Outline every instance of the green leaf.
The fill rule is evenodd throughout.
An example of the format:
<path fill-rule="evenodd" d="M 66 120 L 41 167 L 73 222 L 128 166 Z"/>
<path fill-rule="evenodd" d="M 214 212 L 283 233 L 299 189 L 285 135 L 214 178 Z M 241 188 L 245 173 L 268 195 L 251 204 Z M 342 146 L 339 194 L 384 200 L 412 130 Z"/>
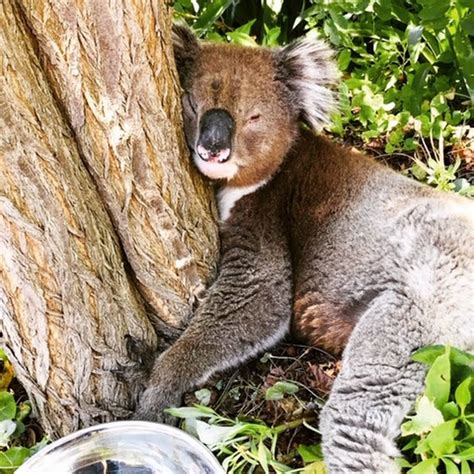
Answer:
<path fill-rule="evenodd" d="M 436 459 L 431 458 L 423 461 L 419 463 L 411 469 L 409 470 L 407 474 L 437 474 L 437 470 L 438 460 Z"/>
<path fill-rule="evenodd" d="M 348 49 L 343 49 L 339 55 L 338 60 L 338 66 L 341 71 L 345 71 L 348 67 L 351 61 L 351 51 Z"/>
<path fill-rule="evenodd" d="M 446 467 L 446 474 L 459 474 L 459 470 L 455 463 L 452 461 L 446 458 L 443 458 L 442 460 Z"/>
<path fill-rule="evenodd" d="M 315 462 L 310 464 L 304 467 L 304 468 L 302 472 L 304 474 L 328 474 L 328 471 L 323 461 L 317 461 Z"/>
<path fill-rule="evenodd" d="M 444 2 L 440 0 L 435 1 L 437 2 L 431 2 L 428 6 L 423 8 L 419 13 L 419 17 L 424 20 L 435 20 L 444 17 L 450 6 L 449 2 Z M 433 24 L 428 21 L 427 24 Z"/>
<path fill-rule="evenodd" d="M 203 418 L 209 417 L 215 415 L 215 412 L 211 409 L 200 405 L 196 405 L 193 407 L 169 408 L 164 411 L 171 415 L 176 417 L 185 419 L 192 418 L 200 418 L 205 417 Z"/>
<path fill-rule="evenodd" d="M 265 394 L 265 399 L 274 401 L 283 399 L 286 394 L 293 395 L 297 393 L 300 387 L 290 382 L 278 381 L 272 387 L 268 388 Z"/>
<path fill-rule="evenodd" d="M 255 24 L 256 20 L 257 19 L 254 19 L 235 29 L 234 32 L 238 32 L 243 33 L 247 35 L 250 35 L 250 32 L 253 25 Z"/>
<path fill-rule="evenodd" d="M 196 30 L 200 30 L 207 31 L 232 3 L 232 0 L 215 0 L 211 3 L 208 3 L 202 12 L 202 13 L 192 27 Z"/>
<path fill-rule="evenodd" d="M 415 163 L 411 166 L 410 171 L 417 180 L 421 181 L 425 181 L 427 174 L 426 169 L 421 166 L 417 163 Z"/>
<path fill-rule="evenodd" d="M 16 429 L 13 435 L 14 438 L 18 438 L 20 436 L 25 432 L 26 428 L 23 422 L 15 419 Z"/>
<path fill-rule="evenodd" d="M 33 455 L 45 447 L 49 444 L 50 440 L 47 436 L 44 436 L 41 440 L 31 447 L 30 450 L 31 455 Z"/>
<path fill-rule="evenodd" d="M 458 404 L 462 414 L 464 414 L 465 409 L 470 402 L 472 398 L 471 391 L 471 383 L 473 379 L 472 377 L 469 377 L 463 381 L 457 388 L 455 392 L 455 399 L 457 404 Z"/>
<path fill-rule="evenodd" d="M 410 417 L 406 422 L 401 425 L 402 436 L 406 436 L 411 434 L 415 434 L 419 435 L 430 431 L 435 427 L 443 423 L 444 421 L 442 414 L 435 406 L 433 402 L 424 394 L 418 401 L 416 405 L 416 414 Z"/>
<path fill-rule="evenodd" d="M 449 353 L 450 349 L 447 347 L 444 354 L 438 357 L 434 362 L 427 374 L 425 382 L 426 386 L 425 391 L 425 395 L 429 398 L 434 401 L 436 407 L 440 409 L 448 402 L 450 393 L 451 370 Z"/>
<path fill-rule="evenodd" d="M 243 424 L 236 424 L 232 426 L 224 426 L 212 425 L 210 424 L 195 418 L 190 418 L 186 420 L 186 430 L 197 437 L 201 442 L 212 448 L 221 443 L 232 438 L 243 428 Z"/>
<path fill-rule="evenodd" d="M 462 461 L 461 464 L 461 474 L 472 474 L 472 471 L 470 467 L 470 463 L 467 461 Z"/>
<path fill-rule="evenodd" d="M 413 465 L 404 458 L 399 457 L 394 459 L 397 465 L 400 469 L 413 467 Z"/>
<path fill-rule="evenodd" d="M 31 403 L 28 401 L 24 401 L 26 402 L 21 402 L 18 406 L 16 415 L 15 419 L 18 421 L 23 421 L 31 412 Z"/>
<path fill-rule="evenodd" d="M 467 449 L 459 453 L 458 453 L 448 456 L 452 459 L 457 462 L 462 461 L 474 461 L 474 446 L 472 447 Z"/>
<path fill-rule="evenodd" d="M 0 468 L 8 471 L 12 471 L 16 469 L 23 464 L 26 459 L 30 456 L 30 449 L 23 447 L 13 447 L 5 451 L 0 453 Z"/>
<path fill-rule="evenodd" d="M 442 412 L 444 419 L 449 420 L 458 417 L 460 413 L 460 409 L 458 405 L 454 402 L 452 401 L 445 404 L 442 409 Z"/>
<path fill-rule="evenodd" d="M 227 33 L 227 36 L 233 43 L 238 44 L 245 46 L 255 47 L 259 45 L 256 42 L 252 37 L 247 34 L 241 32 L 235 31 L 233 32 Z"/>
<path fill-rule="evenodd" d="M 439 345 L 432 345 L 420 349 L 412 354 L 412 360 L 431 366 L 437 358 L 445 352 L 445 346 Z M 453 347 L 450 350 L 450 357 L 453 364 L 459 366 L 465 366 L 474 370 L 474 355 Z"/>
<path fill-rule="evenodd" d="M 280 462 L 273 460 L 270 462 L 270 466 L 274 468 L 276 472 L 281 473 L 287 473 L 289 474 L 294 473 L 294 469 Z M 238 471 L 241 472 L 243 471 Z M 327 473 L 322 473 L 325 474 Z"/>
<path fill-rule="evenodd" d="M 469 35 L 474 36 L 474 13 L 472 13 L 472 14 L 467 17 L 466 17 L 461 21 L 461 25 L 464 31 Z"/>
<path fill-rule="evenodd" d="M 446 454 L 450 454 L 454 452 L 456 448 L 456 444 L 455 440 L 456 432 L 455 427 L 458 420 L 454 419 L 443 423 L 433 428 L 433 429 L 428 435 L 426 439 L 433 452 L 437 457 L 441 457 Z"/>
<path fill-rule="evenodd" d="M 276 46 L 279 44 L 278 40 L 281 33 L 281 28 L 277 26 L 273 28 L 268 28 L 267 25 L 264 25 L 265 33 L 263 40 L 263 44 L 266 46 Z"/>
<path fill-rule="evenodd" d="M 401 449 L 401 451 L 406 451 L 414 449 L 417 445 L 418 442 L 418 438 L 416 437 L 412 437 Z"/>
<path fill-rule="evenodd" d="M 431 449 L 428 442 L 427 442 L 426 438 L 422 437 L 418 442 L 413 452 L 416 454 L 421 455 L 422 459 L 428 458 L 427 454 L 431 451 Z"/>
<path fill-rule="evenodd" d="M 437 345 L 435 346 L 431 346 L 423 347 L 414 352 L 410 357 L 416 362 L 420 362 L 427 365 L 431 366 L 436 359 L 442 354 L 444 353 L 444 346 Z"/>
<path fill-rule="evenodd" d="M 413 78 L 412 84 L 411 85 L 413 90 L 416 94 L 421 96 L 423 90 L 426 86 L 426 79 L 431 69 L 431 65 L 425 63 L 419 65 Z"/>
<path fill-rule="evenodd" d="M 226 38 L 225 38 L 218 33 L 216 32 L 210 32 L 206 35 L 206 39 L 209 41 L 215 42 L 222 43 L 226 42 Z"/>
<path fill-rule="evenodd" d="M 323 460 L 321 445 L 319 444 L 314 444 L 310 445 L 300 445 L 297 449 L 298 453 L 301 457 L 305 463 L 310 463 Z"/>
<path fill-rule="evenodd" d="M 265 474 L 269 474 L 269 469 L 268 462 L 270 458 L 271 460 L 271 453 L 264 443 L 262 439 L 259 443 L 258 448 L 258 460 L 261 466 L 265 473 Z"/>
<path fill-rule="evenodd" d="M 384 2 L 380 2 L 375 4 L 374 7 L 375 15 L 383 21 L 389 21 L 392 17 L 391 3 L 390 1 L 386 1 Z"/>
<path fill-rule="evenodd" d="M 2 390 L 0 393 L 0 421 L 14 419 L 16 414 L 17 406 L 16 408 L 16 403 L 12 394 L 6 390 Z"/>

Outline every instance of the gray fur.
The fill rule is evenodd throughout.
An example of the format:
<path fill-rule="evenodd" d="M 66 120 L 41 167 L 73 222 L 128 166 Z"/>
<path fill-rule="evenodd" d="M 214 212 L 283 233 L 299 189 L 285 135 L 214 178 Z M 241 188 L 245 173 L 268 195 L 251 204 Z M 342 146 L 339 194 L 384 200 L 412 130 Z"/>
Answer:
<path fill-rule="evenodd" d="M 304 38 L 278 50 L 275 55 L 281 66 L 280 71 L 300 109 L 302 118 L 317 132 L 330 122 L 331 113 L 336 109 L 336 94 L 332 87 L 339 82 L 340 73 L 333 60 L 334 52 L 324 41 Z"/>
<path fill-rule="evenodd" d="M 222 230 L 221 241 L 222 253 L 219 276 L 200 305 L 189 327 L 173 346 L 161 355 L 155 365 L 151 379 L 151 385 L 142 396 L 136 418 L 172 421 L 163 416 L 162 409 L 179 404 L 183 393 L 202 383 L 214 372 L 238 365 L 278 342 L 287 332 L 291 315 L 291 269 L 287 245 L 280 245 L 287 237 L 278 230 L 279 210 L 269 200 L 247 210 L 237 226 L 228 225 Z"/>
<path fill-rule="evenodd" d="M 348 338 L 341 371 L 321 416 L 324 456 L 331 473 L 398 473 L 394 458 L 398 453 L 394 442 L 401 422 L 423 387 L 424 367 L 410 360 L 411 352 L 430 343 L 451 344 L 467 350 L 474 350 L 474 204 L 470 200 L 435 191 L 401 176 L 374 161 L 297 128 L 298 111 L 284 95 L 288 89 L 275 82 L 268 94 L 258 94 L 260 110 L 276 111 L 289 119 L 274 130 L 272 115 L 249 132 L 239 123 L 238 109 L 261 84 L 272 84 L 273 77 L 260 73 L 249 79 L 238 68 L 248 67 L 248 61 L 254 61 L 259 71 L 275 70 L 275 77 L 284 65 L 272 55 L 242 48 L 209 46 L 208 58 L 205 44 L 200 47 L 199 60 L 184 81 L 201 111 L 208 107 L 207 81 L 217 79 L 231 84 L 234 77 L 240 88 L 232 90 L 232 100 L 226 101 L 225 91 L 213 97 L 213 106 L 224 104 L 236 119 L 237 129 L 233 150 L 241 170 L 230 186 L 238 188 L 268 182 L 236 202 L 222 226 L 222 253 L 219 274 L 182 338 L 156 360 L 148 388 L 141 398 L 136 417 L 163 421 L 163 407 L 179 404 L 183 392 L 205 381 L 212 373 L 239 364 L 270 347 L 285 335 L 293 312 L 292 329 L 297 336 L 336 353 L 342 350 Z M 185 124 L 194 144 L 198 118 L 185 116 Z M 253 152 L 239 155 L 241 146 Z M 266 168 L 261 165 L 263 159 L 273 162 Z M 269 110 L 266 100 L 276 101 Z M 253 176 L 252 166 L 261 167 Z M 229 68 L 222 67 L 228 57 Z M 286 84 L 290 78 L 278 78 Z"/>

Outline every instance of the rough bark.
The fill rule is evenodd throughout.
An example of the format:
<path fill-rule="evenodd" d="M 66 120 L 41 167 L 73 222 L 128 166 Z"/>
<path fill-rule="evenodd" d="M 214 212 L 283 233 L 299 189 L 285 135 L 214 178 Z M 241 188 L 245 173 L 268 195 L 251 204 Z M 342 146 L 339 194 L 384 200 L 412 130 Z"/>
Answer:
<path fill-rule="evenodd" d="M 18 0 L 25 18 L 37 43 L 41 60 L 55 95 L 64 108 L 82 154 L 116 228 L 142 294 L 162 320 L 175 327 L 181 327 L 189 315 L 189 304 L 200 290 L 215 259 L 216 247 L 215 225 L 212 219 L 210 194 L 197 175 L 190 172 L 191 161 L 178 159 L 187 155 L 180 125 L 181 121 L 180 94 L 172 55 L 170 9 L 158 0 L 51 0 L 47 1 Z"/>
<path fill-rule="evenodd" d="M 172 328 L 184 326 L 198 294 L 212 271 L 217 252 L 217 233 L 212 217 L 213 201 L 209 190 L 191 168 L 181 132 L 179 94 L 170 43 L 170 11 L 161 1 L 125 1 L 8 0 L 0 4 L 0 330 L 19 377 L 31 397 L 44 429 L 55 437 L 83 426 L 124 416 L 131 405 L 131 383 L 117 378 L 112 370 L 131 364 L 125 345 L 128 334 L 154 348 L 157 342 L 151 322 L 158 318 Z"/>

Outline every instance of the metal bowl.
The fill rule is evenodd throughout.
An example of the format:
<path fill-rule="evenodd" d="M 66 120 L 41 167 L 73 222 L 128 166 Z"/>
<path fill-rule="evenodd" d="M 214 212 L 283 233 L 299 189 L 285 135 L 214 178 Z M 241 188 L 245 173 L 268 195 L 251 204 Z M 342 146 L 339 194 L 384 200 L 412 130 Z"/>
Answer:
<path fill-rule="evenodd" d="M 156 423 L 137 421 L 119 421 L 86 428 L 56 441 L 38 452 L 17 470 L 17 474 L 151 474 L 224 474 L 224 470 L 208 449 L 194 438 L 179 429 Z"/>

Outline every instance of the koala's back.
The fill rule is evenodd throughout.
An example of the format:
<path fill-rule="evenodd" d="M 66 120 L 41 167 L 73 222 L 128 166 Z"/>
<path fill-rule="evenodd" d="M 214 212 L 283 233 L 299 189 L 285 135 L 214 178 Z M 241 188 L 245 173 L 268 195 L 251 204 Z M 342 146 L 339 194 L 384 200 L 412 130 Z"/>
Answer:
<path fill-rule="evenodd" d="M 428 318 L 436 319 L 440 331 L 433 330 L 433 342 L 442 342 L 443 327 L 454 322 L 472 326 L 472 313 L 459 302 L 459 295 L 464 293 L 466 302 L 474 298 L 474 236 L 474 204 L 468 200 L 436 191 L 405 177 L 358 153 L 353 153 L 322 138 L 306 133 L 285 162 L 281 171 L 265 192 L 274 197 L 280 195 L 280 205 L 285 211 L 283 225 L 288 231 L 293 262 L 294 294 L 293 333 L 304 341 L 336 354 L 342 351 L 357 321 L 376 300 L 391 292 L 406 294 L 419 303 Z"/>

